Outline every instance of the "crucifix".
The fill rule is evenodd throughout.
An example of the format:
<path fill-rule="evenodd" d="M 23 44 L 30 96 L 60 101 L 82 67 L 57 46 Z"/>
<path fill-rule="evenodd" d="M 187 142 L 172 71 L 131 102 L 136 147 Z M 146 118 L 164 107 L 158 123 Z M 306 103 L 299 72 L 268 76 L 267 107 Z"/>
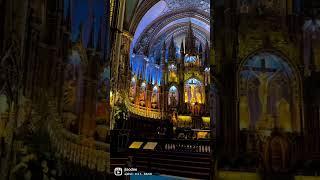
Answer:
<path fill-rule="evenodd" d="M 281 72 L 281 69 L 273 68 L 267 68 L 265 59 L 261 59 L 261 67 L 247 67 L 246 69 L 250 71 L 253 76 L 256 77 L 259 81 L 258 93 L 260 104 L 261 102 L 261 110 L 260 119 L 265 119 L 265 118 L 267 114 L 268 93 L 269 89 L 269 84 L 272 79 Z"/>

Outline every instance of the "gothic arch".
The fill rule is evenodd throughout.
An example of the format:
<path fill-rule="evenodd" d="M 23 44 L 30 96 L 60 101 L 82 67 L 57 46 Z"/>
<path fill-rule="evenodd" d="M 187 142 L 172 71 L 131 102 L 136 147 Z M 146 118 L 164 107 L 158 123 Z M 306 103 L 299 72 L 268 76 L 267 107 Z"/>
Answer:
<path fill-rule="evenodd" d="M 162 0 L 149 0 L 147 1 L 142 1 L 144 2 L 140 5 L 138 6 L 140 7 L 136 13 L 134 15 L 131 21 L 129 28 L 129 32 L 131 32 L 131 34 L 134 34 L 139 23 L 148 10 L 154 6 L 154 5 L 160 1 Z"/>
<path fill-rule="evenodd" d="M 238 68 L 237 73 L 238 75 L 241 68 L 239 67 L 242 67 L 246 60 L 247 60 L 251 57 L 255 56 L 256 54 L 263 53 L 268 53 L 273 54 L 279 57 L 287 63 L 288 63 L 290 67 L 294 70 L 297 80 L 299 80 L 299 84 L 301 84 L 301 74 L 299 69 L 296 63 L 295 63 L 287 56 L 281 51 L 277 49 L 259 48 L 250 53 L 242 59 L 240 59 Z M 298 86 L 301 87 L 301 86 L 302 85 Z"/>
<path fill-rule="evenodd" d="M 139 23 L 142 19 L 145 14 L 155 5 L 162 0 L 149 0 L 147 1 L 143 1 L 139 6 L 136 12 L 132 18 L 129 27 L 129 31 L 132 35 L 135 32 L 139 24 Z M 209 17 L 209 14 L 208 15 Z"/>
<path fill-rule="evenodd" d="M 179 87 L 178 83 L 174 82 L 170 82 L 172 83 L 168 83 L 168 87 L 167 90 L 168 92 L 173 85 L 175 87 L 179 90 L 178 86 Z"/>
<path fill-rule="evenodd" d="M 159 45 L 162 41 L 161 40 L 162 38 L 160 37 L 166 37 L 163 35 L 166 35 L 168 37 L 166 41 L 166 42 L 168 45 L 170 41 L 172 36 L 177 37 L 178 37 L 186 33 L 188 29 L 188 23 L 178 23 L 178 24 L 170 26 L 170 27 L 165 29 L 160 33 L 153 37 L 149 43 L 145 48 L 149 48 L 149 52 L 151 52 L 151 50 L 155 45 Z M 194 25 L 193 28 L 195 35 L 195 36 L 199 42 L 203 45 L 201 46 L 205 47 L 206 42 L 209 38 L 210 40 L 209 34 L 205 32 L 205 29 L 200 26 Z"/>
<path fill-rule="evenodd" d="M 159 32 L 163 30 L 168 24 L 175 21 L 186 17 L 193 18 L 194 18 L 205 23 L 209 24 L 209 16 L 205 13 L 199 10 L 191 9 L 184 9 L 182 10 L 174 11 L 167 14 L 159 17 L 157 18 L 150 24 L 145 28 L 135 43 L 135 49 L 142 42 L 148 41 L 147 46 L 149 47 L 151 42 L 155 41 L 153 37 L 157 37 Z M 207 32 L 207 36 L 209 36 L 209 32 Z"/>
<path fill-rule="evenodd" d="M 239 114 L 239 128 L 259 129 L 280 127 L 289 132 L 301 132 L 303 124 L 302 121 L 303 117 L 302 100 L 301 101 L 302 94 L 300 73 L 296 67 L 284 54 L 279 51 L 271 49 L 260 49 L 255 51 L 239 62 L 236 79 L 237 81 L 237 94 Z M 290 117 L 284 118 L 286 113 L 290 113 Z M 271 91 L 275 93 L 274 97 L 269 95 Z M 274 83 L 277 81 L 282 83 Z M 291 90 L 285 90 L 286 88 Z"/>
<path fill-rule="evenodd" d="M 176 106 L 178 105 L 179 99 L 181 95 L 181 92 L 180 94 L 179 90 L 178 86 L 177 86 L 173 84 L 169 86 L 168 91 L 168 105 L 171 106 L 177 107 Z M 174 103 L 174 104 L 171 103 L 175 102 Z M 174 99 L 175 101 L 172 100 Z"/>

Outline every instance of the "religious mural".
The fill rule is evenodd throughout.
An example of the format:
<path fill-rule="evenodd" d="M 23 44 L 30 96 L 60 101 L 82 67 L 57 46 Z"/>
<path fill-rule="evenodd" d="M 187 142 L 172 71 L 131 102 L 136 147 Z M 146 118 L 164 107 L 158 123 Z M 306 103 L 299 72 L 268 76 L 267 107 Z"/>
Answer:
<path fill-rule="evenodd" d="M 261 52 L 249 57 L 244 63 L 240 72 L 239 86 L 240 86 L 239 92 L 240 104 L 239 102 L 240 120 L 240 129 L 261 130 L 270 130 L 278 128 L 288 132 L 299 131 L 300 129 L 299 122 L 300 124 L 299 86 L 294 69 L 282 58 L 277 55 L 267 52 Z"/>

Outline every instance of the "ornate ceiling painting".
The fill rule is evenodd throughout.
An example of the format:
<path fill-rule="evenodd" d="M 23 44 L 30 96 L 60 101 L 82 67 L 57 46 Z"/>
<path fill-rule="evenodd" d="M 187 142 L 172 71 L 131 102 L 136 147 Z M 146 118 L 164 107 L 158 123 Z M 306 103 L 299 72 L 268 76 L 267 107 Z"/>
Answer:
<path fill-rule="evenodd" d="M 204 0 L 199 1 L 189 0 L 176 0 L 144 1 L 137 1 L 127 0 L 128 5 L 136 7 L 127 8 L 126 16 L 126 20 L 130 30 L 133 35 L 133 39 L 130 48 L 131 54 L 130 56 L 133 72 L 139 74 L 145 61 L 147 61 L 148 71 L 147 73 L 156 74 L 156 78 L 151 77 L 153 82 L 161 79 L 161 68 L 155 64 L 160 58 L 161 54 L 161 50 L 164 40 L 168 47 L 173 36 L 178 57 L 179 55 L 181 42 L 184 41 L 190 22 L 192 27 L 194 35 L 196 38 L 196 43 L 197 47 L 201 44 L 203 48 L 210 39 L 210 0 Z"/>
<path fill-rule="evenodd" d="M 205 45 L 205 41 L 210 39 L 210 11 L 210 5 L 209 0 L 204 1 L 180 0 L 161 0 L 149 9 L 144 15 L 135 30 L 131 48 L 132 49 L 134 48 L 137 53 L 142 54 L 148 55 L 154 46 L 156 46 L 158 42 L 163 40 L 170 41 L 172 34 L 176 40 L 180 36 L 185 35 L 188 24 L 191 21 L 194 32 L 196 36 L 198 41 Z M 137 12 L 141 6 L 143 6 L 143 3 L 140 3 L 139 7 L 136 7 Z"/>

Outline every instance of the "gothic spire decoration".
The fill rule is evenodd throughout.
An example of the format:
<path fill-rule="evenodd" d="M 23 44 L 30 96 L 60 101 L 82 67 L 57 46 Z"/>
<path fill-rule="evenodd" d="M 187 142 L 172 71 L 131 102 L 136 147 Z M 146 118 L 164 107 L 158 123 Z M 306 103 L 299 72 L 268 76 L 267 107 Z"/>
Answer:
<path fill-rule="evenodd" d="M 162 51 L 166 51 L 166 44 L 164 39 L 162 47 Z"/>
<path fill-rule="evenodd" d="M 101 51 L 102 49 L 101 45 L 102 33 L 103 24 L 101 16 L 100 17 L 100 26 L 98 34 L 97 44 L 96 47 L 97 51 Z"/>
<path fill-rule="evenodd" d="M 165 63 L 166 51 L 166 47 L 165 40 L 163 41 L 162 52 L 162 61 L 161 59 L 163 66 Z"/>
<path fill-rule="evenodd" d="M 169 51 L 169 59 L 171 60 L 175 59 L 176 55 L 175 57 L 176 51 L 176 49 L 174 44 L 174 40 L 173 35 L 170 42 Z"/>
<path fill-rule="evenodd" d="M 184 44 L 182 39 L 180 47 L 180 54 L 182 55 L 183 54 L 185 50 L 184 49 Z"/>
<path fill-rule="evenodd" d="M 150 72 L 149 75 L 149 79 L 148 80 L 149 84 L 152 84 L 152 76 Z"/>
<path fill-rule="evenodd" d="M 67 11 L 66 20 L 67 31 L 70 32 L 71 32 L 71 0 L 69 0 L 68 7 Z"/>
<path fill-rule="evenodd" d="M 198 48 L 199 54 L 201 54 L 202 56 L 203 51 L 201 42 L 199 45 L 199 50 Z"/>
<path fill-rule="evenodd" d="M 313 68 L 315 63 L 315 58 L 314 54 L 313 43 L 311 43 L 310 52 L 310 62 L 311 68 Z"/>
<path fill-rule="evenodd" d="M 204 55 L 205 61 L 205 65 L 208 65 L 209 63 L 210 54 L 210 50 L 208 41 L 206 41 L 206 43 Z"/>
<path fill-rule="evenodd" d="M 87 48 L 94 48 L 94 40 L 95 28 L 94 30 L 95 22 L 94 24 L 95 20 L 95 18 L 93 15 L 93 20 L 91 26 L 90 34 L 88 43 Z"/>
<path fill-rule="evenodd" d="M 83 37 L 83 26 L 82 22 L 80 22 L 79 27 L 79 32 L 76 42 L 81 43 L 82 43 Z"/>
<path fill-rule="evenodd" d="M 203 56 L 204 58 L 203 53 L 202 44 L 200 43 L 199 42 L 198 54 L 201 62 L 203 62 Z"/>
<path fill-rule="evenodd" d="M 195 38 L 193 33 L 191 21 L 189 21 L 189 25 L 186 37 L 186 54 L 191 54 L 191 55 L 195 54 Z"/>
<path fill-rule="evenodd" d="M 158 51 L 157 49 L 157 54 L 155 51 L 154 57 L 157 65 L 160 65 L 161 60 L 161 56 L 158 55 L 161 54 L 159 49 Z"/>

